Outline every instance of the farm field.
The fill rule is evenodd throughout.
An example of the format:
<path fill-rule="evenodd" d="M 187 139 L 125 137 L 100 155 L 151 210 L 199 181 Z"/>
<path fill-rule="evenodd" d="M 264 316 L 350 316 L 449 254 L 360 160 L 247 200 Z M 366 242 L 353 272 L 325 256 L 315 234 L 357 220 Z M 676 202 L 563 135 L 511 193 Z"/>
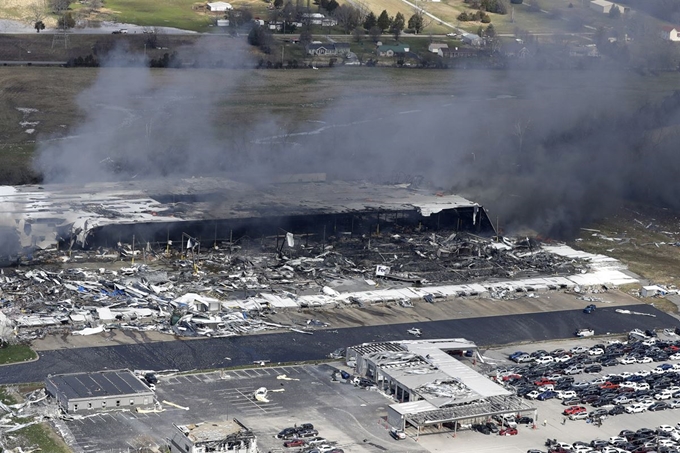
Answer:
<path fill-rule="evenodd" d="M 218 69 L 212 70 L 128 69 L 152 78 L 154 90 L 178 83 L 189 84 L 192 94 L 188 106 L 200 108 L 205 99 L 210 99 L 211 122 L 226 125 L 218 129 L 218 134 L 227 139 L 244 125 L 256 126 L 261 134 L 310 130 L 331 111 L 345 110 L 356 118 L 371 118 L 397 114 L 417 108 L 444 112 L 464 108 L 465 103 L 459 105 L 457 99 L 478 99 L 482 103 L 495 98 L 494 108 L 509 115 L 515 110 L 530 107 L 532 103 L 555 102 L 567 94 L 587 98 L 590 89 L 624 100 L 633 108 L 644 102 L 662 98 L 680 87 L 680 78 L 671 73 L 663 73 L 657 76 L 642 76 L 634 73 L 574 72 L 558 80 L 548 72 L 531 73 L 531 83 L 527 83 L 524 72 L 490 71 L 446 71 L 385 68 L 337 67 L 318 70 L 254 70 Z M 85 113 L 78 103 L 79 94 L 94 83 L 98 75 L 110 69 L 82 68 L 0 67 L 0 151 L 3 158 L 3 183 L 17 183 L 17 178 L 26 179 L 36 141 L 54 140 L 69 133 L 84 120 Z"/>

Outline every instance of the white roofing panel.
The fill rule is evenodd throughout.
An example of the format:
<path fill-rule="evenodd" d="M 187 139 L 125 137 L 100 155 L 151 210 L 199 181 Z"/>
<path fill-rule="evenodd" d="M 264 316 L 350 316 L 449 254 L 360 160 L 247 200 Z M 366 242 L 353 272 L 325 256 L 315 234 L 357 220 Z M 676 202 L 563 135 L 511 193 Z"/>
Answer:
<path fill-rule="evenodd" d="M 417 414 L 418 413 L 439 409 L 429 402 L 425 400 L 419 400 L 419 401 L 400 403 L 393 404 L 389 406 L 390 408 L 401 415 Z"/>
<path fill-rule="evenodd" d="M 402 343 L 409 351 L 414 352 L 424 357 L 429 356 L 429 361 L 441 371 L 447 375 L 457 379 L 470 389 L 483 398 L 494 396 L 504 396 L 512 394 L 508 390 L 497 384 L 443 351 L 442 348 L 449 349 L 457 349 L 462 343 L 460 341 L 446 342 L 437 342 L 433 343 L 423 340 Z M 476 348 L 475 343 L 466 343 L 468 348 L 471 344 Z"/>
<path fill-rule="evenodd" d="M 571 281 L 579 285 L 588 286 L 620 286 L 625 284 L 638 283 L 638 280 L 618 270 L 609 270 L 603 269 L 592 272 L 566 277 Z"/>

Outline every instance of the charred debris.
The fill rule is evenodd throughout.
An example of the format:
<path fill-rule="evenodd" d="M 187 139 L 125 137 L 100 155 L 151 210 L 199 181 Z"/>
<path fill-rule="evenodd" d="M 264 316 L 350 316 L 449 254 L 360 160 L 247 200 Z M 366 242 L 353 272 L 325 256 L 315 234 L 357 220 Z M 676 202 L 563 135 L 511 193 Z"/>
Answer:
<path fill-rule="evenodd" d="M 260 238 L 241 237 L 237 240 L 207 243 L 185 234 L 180 244 L 119 243 L 115 247 L 76 251 L 36 251 L 30 263 L 2 269 L 0 274 L 1 336 L 7 339 L 29 341 L 52 333 L 82 335 L 96 334 L 111 329 L 152 331 L 181 336 L 232 336 L 272 329 L 287 329 L 307 333 L 329 325 L 314 319 L 314 309 L 323 307 L 344 309 L 374 303 L 395 303 L 407 308 L 416 303 L 434 303 L 443 296 L 430 288 L 450 285 L 585 273 L 590 265 L 585 261 L 548 252 L 533 238 L 482 237 L 468 232 L 448 230 L 431 231 L 423 227 L 393 226 L 370 234 L 352 235 L 341 232 L 323 237 L 288 233 Z M 295 325 L 276 322 L 278 310 L 297 310 L 309 318 L 304 324 Z M 505 298 L 521 297 L 522 290 L 490 294 Z M 481 294 L 461 292 L 458 296 L 472 296 Z"/>

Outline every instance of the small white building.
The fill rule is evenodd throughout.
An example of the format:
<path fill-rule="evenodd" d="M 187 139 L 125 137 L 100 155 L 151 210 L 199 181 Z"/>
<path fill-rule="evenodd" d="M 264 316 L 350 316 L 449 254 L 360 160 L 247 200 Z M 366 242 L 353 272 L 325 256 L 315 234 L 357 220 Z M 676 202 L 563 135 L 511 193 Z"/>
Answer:
<path fill-rule="evenodd" d="M 233 9 L 232 5 L 229 3 L 220 1 L 218 2 L 207 3 L 207 9 L 212 12 L 225 12 Z"/>
<path fill-rule="evenodd" d="M 307 22 L 312 25 L 321 25 L 332 26 L 337 25 L 337 21 L 333 19 L 326 18 L 325 14 L 319 13 L 303 13 L 302 15 L 303 21 Z"/>
<path fill-rule="evenodd" d="M 662 35 L 663 39 L 675 42 L 680 42 L 680 27 L 666 26 L 662 26 Z"/>
<path fill-rule="evenodd" d="M 475 34 L 469 33 L 464 33 L 462 36 L 462 41 L 466 44 L 474 46 L 480 46 L 484 43 L 481 37 Z"/>
<path fill-rule="evenodd" d="M 590 3 L 590 8 L 594 10 L 607 15 L 615 4 L 609 1 L 605 0 L 592 0 Z"/>
<path fill-rule="evenodd" d="M 428 51 L 437 54 L 441 56 L 443 55 L 443 50 L 448 49 L 448 44 L 444 43 L 430 43 L 428 47 Z"/>

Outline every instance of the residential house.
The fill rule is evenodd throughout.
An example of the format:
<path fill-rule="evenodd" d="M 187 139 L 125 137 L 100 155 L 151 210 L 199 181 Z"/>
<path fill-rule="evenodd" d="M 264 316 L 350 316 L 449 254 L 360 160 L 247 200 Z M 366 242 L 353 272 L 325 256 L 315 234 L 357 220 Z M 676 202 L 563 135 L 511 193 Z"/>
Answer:
<path fill-rule="evenodd" d="M 320 43 L 316 42 L 314 43 L 307 44 L 305 48 L 308 55 L 320 56 L 327 55 L 337 55 L 344 56 L 349 54 L 350 50 L 350 45 L 347 43 Z"/>
<path fill-rule="evenodd" d="M 442 49 L 440 55 L 444 58 L 451 58 L 449 59 L 459 58 L 476 57 L 480 55 L 480 51 L 475 49 L 463 48 L 456 47 L 450 48 Z"/>
<path fill-rule="evenodd" d="M 226 2 L 219 1 L 217 2 L 207 3 L 207 9 L 212 12 L 225 12 L 228 10 L 232 10 L 233 8 L 231 4 Z"/>
<path fill-rule="evenodd" d="M 428 47 L 428 51 L 440 55 L 438 56 L 442 56 L 444 50 L 448 49 L 448 44 L 442 43 L 430 43 Z"/>
<path fill-rule="evenodd" d="M 402 44 L 398 44 L 396 45 L 382 45 L 378 46 L 376 51 L 379 56 L 388 57 L 392 57 L 398 54 L 404 54 L 410 51 L 410 47 L 406 45 Z"/>
<path fill-rule="evenodd" d="M 587 57 L 596 58 L 600 57 L 597 47 L 594 43 L 590 45 L 576 46 L 570 46 L 569 53 L 570 57 Z"/>
<path fill-rule="evenodd" d="M 680 27 L 667 26 L 663 26 L 662 29 L 662 35 L 663 39 L 676 42 L 680 42 Z"/>
<path fill-rule="evenodd" d="M 290 32 L 291 27 L 300 28 L 304 25 L 299 22 L 274 21 L 271 21 L 267 24 L 270 30 L 277 31 Z"/>
<path fill-rule="evenodd" d="M 481 46 L 483 43 L 483 39 L 479 36 L 475 34 L 469 33 L 463 33 L 462 35 L 462 39 L 463 43 L 474 46 Z"/>
<path fill-rule="evenodd" d="M 318 13 L 303 13 L 302 16 L 303 21 L 307 22 L 312 25 L 333 26 L 337 25 L 337 20 L 331 18 L 327 18 L 324 14 Z"/>

